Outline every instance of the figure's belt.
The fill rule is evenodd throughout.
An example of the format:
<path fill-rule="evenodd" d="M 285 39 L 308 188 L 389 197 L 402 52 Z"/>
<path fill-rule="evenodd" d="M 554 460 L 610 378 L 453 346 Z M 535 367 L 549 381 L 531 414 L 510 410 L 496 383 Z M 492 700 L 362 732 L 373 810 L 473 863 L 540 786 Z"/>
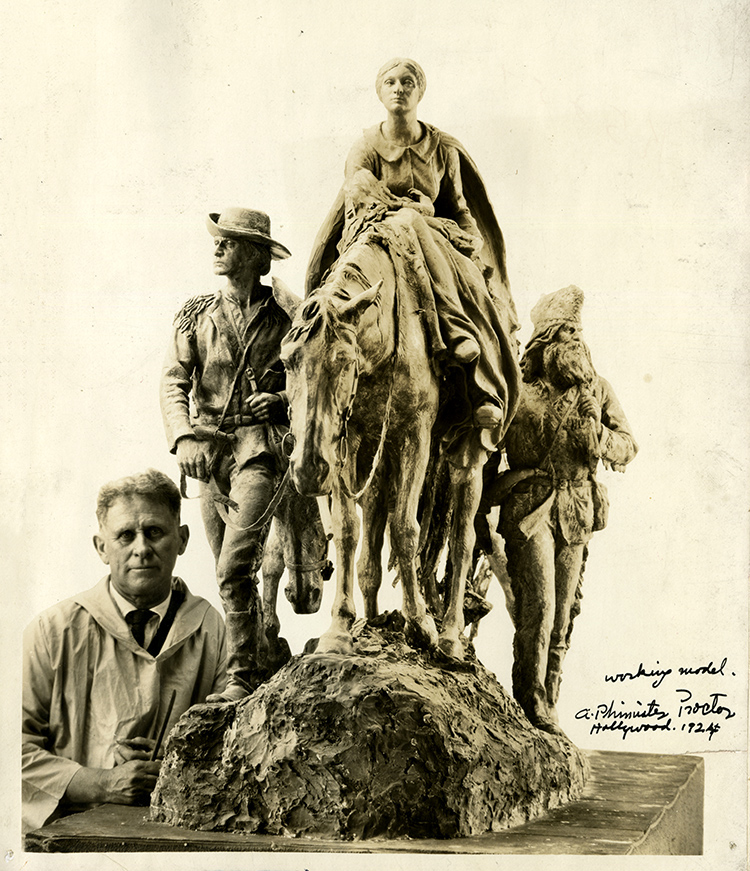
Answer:
<path fill-rule="evenodd" d="M 256 426 L 262 423 L 255 415 L 243 414 L 237 414 L 235 415 L 227 415 L 220 421 L 219 431 L 222 432 L 230 431 L 241 426 Z M 194 430 L 210 431 L 215 432 L 219 423 L 219 420 L 202 419 L 192 426 Z"/>
<path fill-rule="evenodd" d="M 485 490 L 483 501 L 488 505 L 498 505 L 522 482 L 534 478 L 540 478 L 551 485 L 553 490 L 562 488 L 568 484 L 576 485 L 585 483 L 590 480 L 588 471 L 580 476 L 573 478 L 566 478 L 558 476 L 553 472 L 537 468 L 527 468 L 525 469 L 515 469 L 502 471 L 493 483 Z"/>
<path fill-rule="evenodd" d="M 566 477 L 558 475 L 554 472 L 550 472 L 546 470 L 537 469 L 531 470 L 533 477 L 543 477 L 552 481 L 553 487 L 558 488 L 567 484 L 582 484 L 590 481 L 590 475 L 588 470 L 581 474 L 574 477 Z"/>
<path fill-rule="evenodd" d="M 246 415 L 235 415 L 225 418 L 221 423 L 221 427 L 216 426 L 218 422 L 193 424 L 192 428 L 195 438 L 201 441 L 214 441 L 224 443 L 236 442 L 237 436 L 234 431 L 243 426 L 258 426 L 263 425 L 254 416 Z"/>
<path fill-rule="evenodd" d="M 228 415 L 223 419 L 221 427 L 222 430 L 233 427 L 242 426 L 258 425 L 262 422 L 254 415 L 239 414 L 235 415 Z"/>

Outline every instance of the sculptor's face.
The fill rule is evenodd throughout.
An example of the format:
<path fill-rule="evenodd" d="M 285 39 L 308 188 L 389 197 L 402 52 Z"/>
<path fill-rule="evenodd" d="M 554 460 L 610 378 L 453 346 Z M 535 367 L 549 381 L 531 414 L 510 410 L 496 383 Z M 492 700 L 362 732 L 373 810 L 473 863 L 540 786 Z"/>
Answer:
<path fill-rule="evenodd" d="M 380 86 L 378 95 L 387 110 L 395 114 L 401 114 L 411 110 L 415 110 L 421 98 L 421 92 L 416 77 L 405 65 L 399 64 L 387 72 Z"/>
<path fill-rule="evenodd" d="M 100 526 L 99 534 L 94 537 L 94 544 L 102 560 L 110 569 L 110 579 L 116 590 L 136 607 L 149 608 L 165 600 L 170 590 L 172 574 L 177 557 L 184 552 L 188 539 L 188 526 L 180 526 L 177 517 L 164 505 L 142 496 L 118 498 L 110 507 Z"/>

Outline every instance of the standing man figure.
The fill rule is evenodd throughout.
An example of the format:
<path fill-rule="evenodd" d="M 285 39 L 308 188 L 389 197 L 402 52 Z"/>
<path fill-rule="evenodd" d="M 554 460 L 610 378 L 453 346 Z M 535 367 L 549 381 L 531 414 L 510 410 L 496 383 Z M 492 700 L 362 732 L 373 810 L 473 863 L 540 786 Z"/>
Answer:
<path fill-rule="evenodd" d="M 560 735 L 556 711 L 563 660 L 569 646 L 573 618 L 577 612 L 587 545 L 594 532 L 605 527 L 608 504 L 604 486 L 595 479 L 599 459 L 607 467 L 621 472 L 634 457 L 638 448 L 611 385 L 594 371 L 589 350 L 580 337 L 583 292 L 573 285 L 541 298 L 531 313 L 534 331 L 522 358 L 523 385 L 520 405 L 505 437 L 509 468 L 485 490 L 485 504 L 501 504 L 500 530 L 504 538 L 515 605 L 514 663 L 512 675 L 514 696 L 536 728 Z"/>
<path fill-rule="evenodd" d="M 180 524 L 180 494 L 174 483 L 161 472 L 150 470 L 102 486 L 97 503 L 98 532 L 93 544 L 110 571 L 96 586 L 49 608 L 32 621 L 24 634 L 22 782 L 23 830 L 37 828 L 57 817 L 97 803 L 137 804 L 146 802 L 155 785 L 160 763 L 154 760 L 155 737 L 166 718 L 173 690 L 175 694 L 165 733 L 190 706 L 204 702 L 208 694 L 222 690 L 226 681 L 224 627 L 220 614 L 205 600 L 190 593 L 183 581 L 171 575 L 178 555 L 184 552 L 188 539 L 188 527 Z"/>
<path fill-rule="evenodd" d="M 281 467 L 276 425 L 287 425 L 284 367 L 279 358 L 280 346 L 299 300 L 275 277 L 271 288 L 260 281 L 270 270 L 271 260 L 289 258 L 290 252 L 270 236 L 270 218 L 263 212 L 233 207 L 219 214 L 208 215 L 208 230 L 214 237 L 214 273 L 227 277 L 227 285 L 216 293 L 192 298 L 178 311 L 162 374 L 160 400 L 169 447 L 176 456 L 182 475 L 200 480 L 202 517 L 216 563 L 218 585 L 226 617 L 228 661 L 228 683 L 225 692 L 210 697 L 209 702 L 236 701 L 247 696 L 270 675 L 257 573 L 261 564 L 268 527 L 264 517 L 279 482 Z M 234 508 L 230 517 L 226 505 Z"/>

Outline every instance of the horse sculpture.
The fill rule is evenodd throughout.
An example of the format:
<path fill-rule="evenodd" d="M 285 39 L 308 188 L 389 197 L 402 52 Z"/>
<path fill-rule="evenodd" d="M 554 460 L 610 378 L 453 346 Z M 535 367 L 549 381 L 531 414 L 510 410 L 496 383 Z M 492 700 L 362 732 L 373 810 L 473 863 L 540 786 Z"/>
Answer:
<path fill-rule="evenodd" d="M 338 574 L 331 626 L 319 640 L 318 651 L 344 653 L 351 651 L 350 629 L 356 615 L 353 595 L 355 552 L 359 538 L 358 500 L 362 507 L 365 534 L 359 565 L 359 581 L 368 620 L 378 615 L 377 598 L 381 577 L 383 535 L 388 522 L 392 553 L 402 586 L 407 637 L 414 646 L 435 647 L 452 658 L 463 658 L 463 596 L 474 543 L 473 519 L 482 491 L 481 469 L 487 454 L 477 451 L 469 468 L 449 470 L 454 509 L 450 535 L 453 572 L 439 637 L 433 616 L 428 613 L 418 579 L 417 559 L 420 536 L 418 508 L 429 460 L 440 395 L 439 378 L 429 359 L 424 329 L 414 300 L 398 292 L 391 256 L 373 232 L 363 234 L 338 261 L 325 283 L 306 297 L 282 346 L 295 447 L 290 458 L 292 478 L 299 492 L 308 495 L 331 495 Z"/>

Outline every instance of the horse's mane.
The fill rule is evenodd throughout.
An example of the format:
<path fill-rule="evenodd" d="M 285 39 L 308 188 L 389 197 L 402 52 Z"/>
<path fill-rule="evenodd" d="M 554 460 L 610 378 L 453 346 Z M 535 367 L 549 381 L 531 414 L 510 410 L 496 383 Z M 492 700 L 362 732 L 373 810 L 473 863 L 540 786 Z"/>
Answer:
<path fill-rule="evenodd" d="M 336 341 L 342 338 L 343 334 L 351 332 L 351 326 L 342 319 L 339 312 L 340 307 L 351 301 L 353 297 L 349 287 L 354 286 L 364 290 L 370 288 L 370 282 L 357 261 L 357 254 L 361 247 L 375 244 L 375 240 L 367 234 L 352 244 L 348 250 L 332 265 L 319 287 L 312 290 L 298 309 L 291 329 L 287 336 L 287 341 L 292 342 L 306 341 L 323 330 L 326 341 Z"/>

